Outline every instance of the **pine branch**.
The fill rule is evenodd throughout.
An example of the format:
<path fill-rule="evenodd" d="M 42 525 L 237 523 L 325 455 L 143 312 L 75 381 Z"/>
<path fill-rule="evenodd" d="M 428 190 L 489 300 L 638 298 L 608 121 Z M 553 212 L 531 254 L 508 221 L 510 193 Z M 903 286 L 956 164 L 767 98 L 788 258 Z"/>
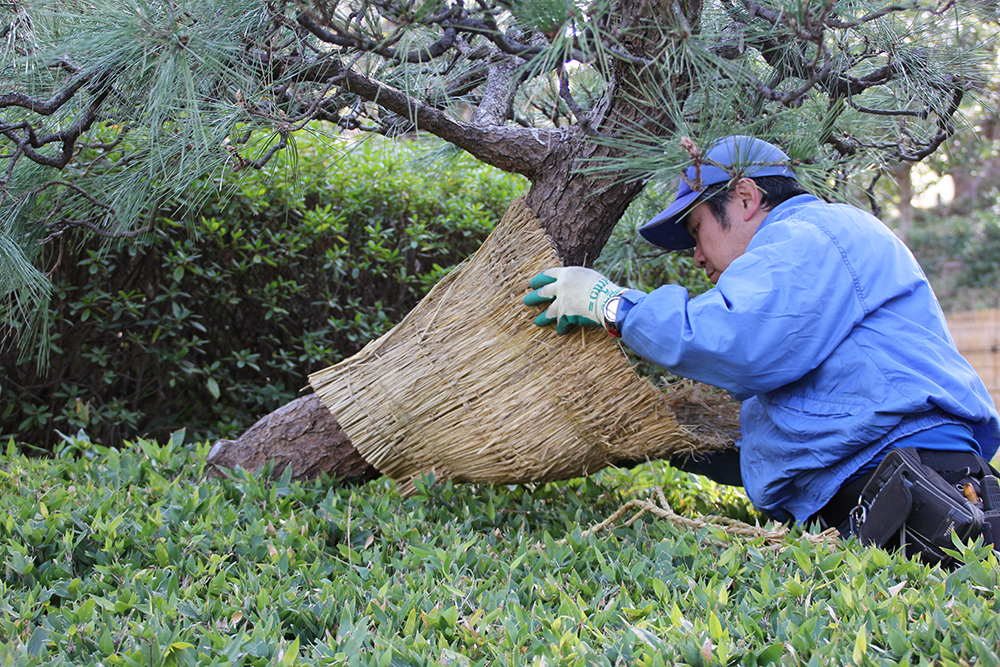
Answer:
<path fill-rule="evenodd" d="M 21 155 L 40 165 L 62 169 L 69 163 L 73 156 L 77 139 L 92 126 L 97 117 L 98 111 L 110 92 L 107 82 L 108 76 L 107 71 L 94 71 L 89 74 L 79 77 L 50 98 L 44 101 L 19 93 L 8 93 L 0 96 L 0 107 L 19 107 L 44 115 L 51 115 L 70 102 L 83 85 L 94 79 L 91 89 L 97 89 L 97 93 L 73 124 L 61 131 L 38 136 L 35 126 L 25 122 L 0 128 L 0 132 L 17 146 L 13 162 Z M 34 150 L 52 143 L 62 143 L 62 148 L 58 157 L 45 155 Z M 24 132 L 19 136 L 18 131 Z"/>
<path fill-rule="evenodd" d="M 543 138 L 550 132 L 503 126 L 479 126 L 459 121 L 442 111 L 413 97 L 394 87 L 347 68 L 337 59 L 331 57 L 307 61 L 297 58 L 278 58 L 267 64 L 276 77 L 305 82 L 314 81 L 327 81 L 337 77 L 342 89 L 381 106 L 414 124 L 416 128 L 429 132 L 454 144 L 487 163 L 510 172 L 531 176 L 545 158 L 552 140 Z"/>
<path fill-rule="evenodd" d="M 332 45 L 356 49 L 375 53 L 397 63 L 409 63 L 413 64 L 428 62 L 442 56 L 452 48 L 458 35 L 458 28 L 454 25 L 443 25 L 444 35 L 436 41 L 422 48 L 402 53 L 394 49 L 386 47 L 383 43 L 370 40 L 362 35 L 352 35 L 344 31 L 330 31 L 319 25 L 309 13 L 304 12 L 297 17 L 299 23 L 322 41 Z M 441 15 L 439 20 L 433 20 L 429 23 L 443 22 L 456 10 L 450 9 Z"/>
<path fill-rule="evenodd" d="M 0 108 L 13 107 L 19 107 L 41 115 L 51 115 L 65 104 L 86 84 L 98 76 L 101 70 L 95 69 L 85 74 L 77 77 L 60 90 L 54 93 L 47 101 L 18 92 L 0 94 Z"/>
<path fill-rule="evenodd" d="M 559 75 L 559 96 L 567 105 L 580 126 L 584 133 L 590 136 L 598 136 L 599 133 L 592 127 L 589 117 L 576 101 L 570 92 L 568 81 L 565 71 L 561 71 Z"/>

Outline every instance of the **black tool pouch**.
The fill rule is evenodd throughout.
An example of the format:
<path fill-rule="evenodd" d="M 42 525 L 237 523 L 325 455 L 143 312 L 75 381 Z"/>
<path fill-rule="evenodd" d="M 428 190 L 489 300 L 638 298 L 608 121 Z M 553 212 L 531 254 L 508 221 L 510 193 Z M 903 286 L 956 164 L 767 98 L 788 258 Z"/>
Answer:
<path fill-rule="evenodd" d="M 962 541 L 973 539 L 984 533 L 985 516 L 983 510 L 971 501 L 950 482 L 933 469 L 923 464 L 917 451 L 912 448 L 898 448 L 889 451 L 864 488 L 858 505 L 853 511 L 845 527 L 849 533 L 857 536 L 862 543 L 890 549 L 902 548 L 907 556 L 918 556 L 925 562 L 950 566 L 954 561 L 942 550 L 953 549 L 952 532 Z M 987 540 L 992 542 L 992 536 L 987 535 Z"/>

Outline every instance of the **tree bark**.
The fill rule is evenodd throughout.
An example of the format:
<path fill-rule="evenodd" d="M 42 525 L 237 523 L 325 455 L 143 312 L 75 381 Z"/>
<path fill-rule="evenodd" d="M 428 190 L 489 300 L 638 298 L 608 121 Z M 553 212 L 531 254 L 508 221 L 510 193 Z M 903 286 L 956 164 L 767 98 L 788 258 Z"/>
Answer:
<path fill-rule="evenodd" d="M 311 394 L 295 400 L 262 418 L 236 440 L 219 440 L 212 447 L 206 460 L 208 475 L 214 477 L 224 476 L 226 470 L 243 469 L 257 471 L 273 461 L 272 476 L 276 478 L 282 474 L 287 466 L 292 466 L 292 480 L 309 480 L 327 476 L 342 484 L 362 484 L 380 476 L 379 471 L 365 461 L 354 447 L 333 416 L 315 395 Z"/>

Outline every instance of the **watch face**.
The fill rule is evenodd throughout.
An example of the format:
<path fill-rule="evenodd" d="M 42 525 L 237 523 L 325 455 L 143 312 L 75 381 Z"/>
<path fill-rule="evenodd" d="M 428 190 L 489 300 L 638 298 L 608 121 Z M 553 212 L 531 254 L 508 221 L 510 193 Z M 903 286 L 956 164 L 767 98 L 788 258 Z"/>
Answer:
<path fill-rule="evenodd" d="M 618 295 L 610 299 L 606 302 L 603 310 L 603 314 L 606 324 L 614 325 L 616 322 L 617 311 L 620 298 Z"/>
<path fill-rule="evenodd" d="M 614 296 L 605 303 L 603 310 L 604 325 L 607 331 L 612 337 L 619 338 L 621 334 L 617 327 L 616 320 L 619 301 L 619 296 Z"/>

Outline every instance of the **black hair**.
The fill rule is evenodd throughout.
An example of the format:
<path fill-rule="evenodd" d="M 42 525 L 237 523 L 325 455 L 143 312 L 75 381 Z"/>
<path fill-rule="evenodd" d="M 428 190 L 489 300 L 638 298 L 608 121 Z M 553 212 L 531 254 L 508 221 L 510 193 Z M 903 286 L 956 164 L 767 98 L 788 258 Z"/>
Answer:
<path fill-rule="evenodd" d="M 761 206 L 766 210 L 770 210 L 790 198 L 799 195 L 808 193 L 796 179 L 785 176 L 765 176 L 752 179 L 761 193 Z M 697 201 L 707 203 L 711 212 L 718 221 L 723 230 L 728 230 L 731 225 L 726 206 L 731 199 L 735 181 L 730 188 L 730 182 L 728 181 L 707 187 Z"/>

